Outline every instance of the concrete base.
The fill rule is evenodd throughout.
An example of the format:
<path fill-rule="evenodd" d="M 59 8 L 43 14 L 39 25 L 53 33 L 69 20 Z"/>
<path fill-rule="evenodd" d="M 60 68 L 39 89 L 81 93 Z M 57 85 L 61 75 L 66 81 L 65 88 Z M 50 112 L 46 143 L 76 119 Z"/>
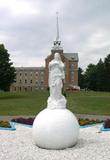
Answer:
<path fill-rule="evenodd" d="M 42 148 L 51 149 L 62 149 L 66 148 L 71 147 L 77 143 L 79 132 L 79 125 L 77 120 L 73 113 L 71 112 L 67 109 L 45 109 L 42 111 L 37 115 L 33 124 L 33 128 L 32 132 L 34 141 L 36 145 Z"/>

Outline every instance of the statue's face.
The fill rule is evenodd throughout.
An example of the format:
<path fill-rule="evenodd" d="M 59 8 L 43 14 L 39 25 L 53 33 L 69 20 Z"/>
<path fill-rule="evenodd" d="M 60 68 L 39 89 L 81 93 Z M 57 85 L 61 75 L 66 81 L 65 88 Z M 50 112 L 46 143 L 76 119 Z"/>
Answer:
<path fill-rule="evenodd" d="M 54 58 L 54 59 L 58 61 L 61 60 L 60 55 L 59 53 L 55 53 Z"/>

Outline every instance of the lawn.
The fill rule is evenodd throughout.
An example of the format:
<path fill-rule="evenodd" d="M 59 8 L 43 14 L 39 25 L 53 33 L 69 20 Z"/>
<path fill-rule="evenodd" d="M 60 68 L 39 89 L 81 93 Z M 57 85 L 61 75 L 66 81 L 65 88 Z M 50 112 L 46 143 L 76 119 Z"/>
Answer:
<path fill-rule="evenodd" d="M 35 92 L 11 92 L 13 93 L 6 92 L 8 93 L 2 92 L 0 94 L 0 115 L 36 115 L 36 114 L 47 106 L 47 99 L 49 95 L 48 91 L 43 90 L 39 90 Z M 72 92 L 68 91 L 67 93 L 66 91 L 67 104 L 67 108 L 71 110 L 71 111 L 75 113 L 86 114 L 108 115 L 110 115 L 110 93 L 104 92 L 81 92 L 83 91 L 77 92 Z"/>

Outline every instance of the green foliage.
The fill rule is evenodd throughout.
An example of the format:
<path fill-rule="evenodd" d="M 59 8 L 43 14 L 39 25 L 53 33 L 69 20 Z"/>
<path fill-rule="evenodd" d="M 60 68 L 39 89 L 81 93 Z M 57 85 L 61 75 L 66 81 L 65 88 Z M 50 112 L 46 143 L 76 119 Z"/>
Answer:
<path fill-rule="evenodd" d="M 84 74 L 84 86 L 89 89 L 91 90 L 98 91 L 110 91 L 110 54 L 105 58 L 104 63 L 101 58 L 98 63 L 96 65 L 92 64 L 89 64 Z"/>
<path fill-rule="evenodd" d="M 105 68 L 105 80 L 104 78 L 105 82 L 105 89 L 106 91 L 110 91 L 110 54 L 105 58 L 104 62 Z"/>
<path fill-rule="evenodd" d="M 7 121 L 0 121 L 0 127 L 9 128 L 11 128 L 10 123 Z"/>
<path fill-rule="evenodd" d="M 80 118 L 79 117 L 78 121 L 81 127 L 82 126 L 94 124 L 100 123 L 104 122 L 96 119 L 95 121 L 94 119 L 91 120 L 87 118 L 86 119 Z"/>
<path fill-rule="evenodd" d="M 96 66 L 97 67 L 96 74 L 96 90 L 100 91 L 104 91 L 105 89 L 104 85 L 105 87 L 105 69 L 104 64 L 102 60 L 103 59 L 100 59 Z"/>
<path fill-rule="evenodd" d="M 91 90 L 96 90 L 96 74 L 97 76 L 96 66 L 93 64 L 89 64 L 86 70 L 85 75 L 85 80 L 86 88 L 89 88 Z"/>
<path fill-rule="evenodd" d="M 83 71 L 79 66 L 78 71 L 78 86 L 79 84 L 80 88 L 84 88 L 85 87 L 84 82 L 84 76 Z"/>
<path fill-rule="evenodd" d="M 0 44 L 0 90 L 7 91 L 9 91 L 10 87 L 10 86 L 14 81 L 16 75 L 15 72 L 15 68 L 11 65 L 13 65 L 12 61 L 11 63 L 9 57 L 10 56 L 8 52 L 5 48 L 3 44 Z"/>

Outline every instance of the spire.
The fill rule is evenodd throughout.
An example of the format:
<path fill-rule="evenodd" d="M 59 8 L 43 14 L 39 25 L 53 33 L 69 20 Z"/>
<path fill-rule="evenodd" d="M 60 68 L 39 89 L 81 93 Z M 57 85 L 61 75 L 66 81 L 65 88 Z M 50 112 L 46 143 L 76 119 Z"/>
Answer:
<path fill-rule="evenodd" d="M 57 31 L 56 41 L 60 40 L 59 39 L 59 25 L 58 16 L 58 12 L 56 12 L 56 19 Z"/>
<path fill-rule="evenodd" d="M 59 39 L 59 25 L 58 12 L 56 12 L 56 34 L 57 32 L 56 37 L 56 41 L 55 39 L 53 49 L 57 50 L 62 49 L 61 45 L 61 41 Z"/>

